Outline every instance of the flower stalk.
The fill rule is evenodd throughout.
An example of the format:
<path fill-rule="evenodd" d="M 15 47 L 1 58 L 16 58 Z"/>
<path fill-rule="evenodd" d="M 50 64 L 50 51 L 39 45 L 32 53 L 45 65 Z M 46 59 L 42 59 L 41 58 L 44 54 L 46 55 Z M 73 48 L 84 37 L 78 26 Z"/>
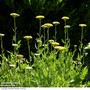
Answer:
<path fill-rule="evenodd" d="M 46 17 L 42 16 L 44 15 L 39 15 L 35 17 L 38 19 L 39 19 L 39 39 L 41 36 L 41 20 Z"/>
<path fill-rule="evenodd" d="M 15 45 L 16 43 L 16 25 L 15 16 L 14 19 L 14 27 L 15 39 Z"/>
<path fill-rule="evenodd" d="M 11 13 L 10 16 L 12 16 L 14 19 L 14 32 L 15 38 L 14 36 L 15 43 L 16 45 L 16 28 L 17 30 L 16 24 L 16 20 L 15 22 L 16 17 L 21 16 L 19 14 L 15 13 Z"/>
<path fill-rule="evenodd" d="M 27 40 L 28 50 L 29 57 L 30 65 L 31 67 L 31 63 L 30 52 L 29 40 L 30 39 L 32 39 L 32 36 L 25 36 L 23 37 Z"/>
<path fill-rule="evenodd" d="M 47 26 L 47 54 L 49 51 L 49 28 L 54 26 L 50 23 L 46 23 L 43 25 Z"/>
<path fill-rule="evenodd" d="M 63 19 L 65 24 L 65 26 L 66 26 L 66 22 L 69 18 L 70 17 L 64 16 L 60 19 Z M 65 29 L 64 33 L 65 31 L 65 43 L 66 41 L 66 28 Z"/>
<path fill-rule="evenodd" d="M 70 25 L 67 25 L 63 27 L 65 28 L 65 29 L 67 33 L 66 33 L 65 32 L 65 38 L 67 39 L 64 39 L 68 41 L 66 43 L 68 46 L 69 35 L 68 34 L 68 30 L 70 27 Z M 67 38 L 66 35 L 66 34 L 67 34 Z"/>
<path fill-rule="evenodd" d="M 39 19 L 39 36 L 42 36 L 41 35 L 41 19 Z M 41 37 L 39 37 L 39 38 L 40 38 Z"/>
<path fill-rule="evenodd" d="M 5 34 L 1 34 L 0 32 L 1 44 L 1 55 L 3 58 L 3 44 L 2 37 L 6 35 Z"/>
<path fill-rule="evenodd" d="M 79 24 L 79 25 L 81 28 L 81 39 L 80 50 L 80 61 L 81 59 L 81 52 L 83 45 L 82 41 L 83 39 L 83 28 L 87 26 L 86 24 Z"/>
<path fill-rule="evenodd" d="M 27 39 L 28 49 L 29 57 L 30 65 L 31 67 L 31 63 L 30 52 L 29 40 L 30 39 Z"/>
<path fill-rule="evenodd" d="M 53 24 L 55 24 L 55 41 L 57 41 L 56 38 L 57 31 L 56 31 L 58 23 L 59 25 L 60 23 L 56 21 L 54 21 Z"/>

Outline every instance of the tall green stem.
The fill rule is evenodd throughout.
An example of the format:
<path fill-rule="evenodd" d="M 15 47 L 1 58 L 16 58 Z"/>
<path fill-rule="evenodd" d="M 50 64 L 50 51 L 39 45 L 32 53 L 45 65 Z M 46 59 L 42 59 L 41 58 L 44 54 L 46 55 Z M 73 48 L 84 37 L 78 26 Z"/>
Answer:
<path fill-rule="evenodd" d="M 49 26 L 47 29 L 47 52 L 49 52 Z"/>
<path fill-rule="evenodd" d="M 82 50 L 82 46 L 83 34 L 83 28 L 82 26 L 81 38 L 81 48 Z"/>
<path fill-rule="evenodd" d="M 31 67 L 31 63 L 30 54 L 30 48 L 29 43 L 29 39 L 27 39 L 28 46 L 28 50 L 29 56 L 30 65 Z"/>
<path fill-rule="evenodd" d="M 83 28 L 82 26 L 81 37 L 81 42 L 80 53 L 80 60 L 81 58 L 81 52 L 83 44 L 82 42 L 83 38 Z"/>
<path fill-rule="evenodd" d="M 66 42 L 66 27 L 65 29 L 65 44 Z"/>
<path fill-rule="evenodd" d="M 68 42 L 69 38 L 68 33 L 68 27 L 67 30 L 67 45 L 68 47 Z"/>
<path fill-rule="evenodd" d="M 14 46 L 14 55 L 16 55 L 16 46 Z"/>
<path fill-rule="evenodd" d="M 44 29 L 44 49 L 45 47 L 45 27 Z M 44 51 L 44 56 L 45 54 L 45 49 Z"/>
<path fill-rule="evenodd" d="M 61 50 L 60 53 L 60 61 L 62 64 L 61 59 Z"/>
<path fill-rule="evenodd" d="M 56 27 L 57 25 L 55 23 L 55 42 L 56 40 L 56 35 L 57 31 L 56 33 Z"/>
<path fill-rule="evenodd" d="M 3 46 L 2 39 L 2 35 L 1 37 L 1 55 L 3 58 Z"/>
<path fill-rule="evenodd" d="M 61 49 L 60 52 L 60 66 L 61 78 L 61 83 L 62 81 L 62 68 L 61 70 L 62 65 L 62 61 L 61 54 Z"/>
<path fill-rule="evenodd" d="M 67 41 L 69 37 L 68 34 L 68 27 L 67 29 Z"/>
<path fill-rule="evenodd" d="M 66 27 L 66 20 L 64 20 L 65 24 Z"/>
<path fill-rule="evenodd" d="M 39 39 L 41 35 L 41 19 L 39 19 Z"/>
<path fill-rule="evenodd" d="M 44 29 L 44 46 L 45 44 L 45 27 Z"/>
<path fill-rule="evenodd" d="M 14 19 L 14 27 L 15 39 L 15 45 L 16 43 L 16 27 L 15 16 Z"/>
<path fill-rule="evenodd" d="M 66 41 L 66 28 L 65 29 L 65 43 Z M 66 27 L 66 25 L 66 20 L 64 20 L 65 24 Z"/>

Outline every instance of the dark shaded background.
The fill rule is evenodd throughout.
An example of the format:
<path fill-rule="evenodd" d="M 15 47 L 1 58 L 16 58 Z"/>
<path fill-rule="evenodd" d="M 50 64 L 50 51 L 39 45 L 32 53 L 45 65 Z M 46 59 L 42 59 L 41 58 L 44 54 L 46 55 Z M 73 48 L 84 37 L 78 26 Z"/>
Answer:
<path fill-rule="evenodd" d="M 60 23 L 61 24 L 57 26 L 57 40 L 62 46 L 63 44 L 61 41 L 61 39 L 64 39 L 64 21 L 60 18 L 63 16 L 67 16 L 70 18 L 67 22 L 67 24 L 71 25 L 71 27 L 69 30 L 69 35 L 71 42 L 71 48 L 73 51 L 73 45 L 78 45 L 79 47 L 80 43 L 79 42 L 81 33 L 81 29 L 78 25 L 81 23 L 83 23 L 87 24 L 87 27 L 84 28 L 84 35 L 83 44 L 86 45 L 90 40 L 89 34 L 90 30 L 89 31 L 90 17 L 90 0 L 63 0 L 62 2 L 58 2 L 61 0 L 0 0 L 0 33 L 4 33 L 5 35 L 5 37 L 3 37 L 3 43 L 5 51 L 6 55 L 8 55 L 8 52 L 7 54 L 6 50 L 12 51 L 13 50 L 12 43 L 12 39 L 14 34 L 12 29 L 13 27 L 13 19 L 10 15 L 10 13 L 15 12 L 21 15 L 20 16 L 16 18 L 17 28 L 17 42 L 18 40 L 22 40 L 21 43 L 20 54 L 22 54 L 27 58 L 28 58 L 27 54 L 28 52 L 27 47 L 27 43 L 25 39 L 22 38 L 26 35 L 31 35 L 33 38 L 34 39 L 30 42 L 31 46 L 31 50 L 32 52 L 36 52 L 35 45 L 35 38 L 39 37 L 37 35 L 38 31 L 39 33 L 38 26 L 39 26 L 38 19 L 34 18 L 38 15 L 40 15 L 40 14 L 45 16 L 45 19 L 42 20 L 42 24 L 43 24 L 47 22 L 53 23 L 51 22 L 55 21 L 59 21 Z M 50 28 L 50 39 L 53 39 L 54 33 L 54 27 L 52 28 Z M 42 29 L 42 33 L 43 35 L 43 31 Z M 28 2 L 31 1 L 30 3 Z"/>

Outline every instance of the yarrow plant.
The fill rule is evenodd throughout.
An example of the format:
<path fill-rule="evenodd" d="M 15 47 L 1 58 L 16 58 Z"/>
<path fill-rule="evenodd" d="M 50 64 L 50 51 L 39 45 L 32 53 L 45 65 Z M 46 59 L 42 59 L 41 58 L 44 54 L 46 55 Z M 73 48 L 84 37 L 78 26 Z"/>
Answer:
<path fill-rule="evenodd" d="M 65 24 L 65 27 L 67 25 L 66 22 L 69 18 L 70 17 L 64 16 L 60 19 L 63 19 Z M 65 31 L 65 43 L 66 41 L 66 28 L 65 29 L 64 33 Z"/>
<path fill-rule="evenodd" d="M 29 57 L 30 65 L 31 67 L 31 62 L 30 55 L 30 51 L 29 40 L 32 39 L 32 36 L 24 36 L 24 37 L 27 41 L 28 47 Z"/>
<path fill-rule="evenodd" d="M 17 30 L 16 23 L 16 17 L 19 17 L 20 15 L 16 13 L 11 13 L 10 16 L 12 16 L 14 19 L 14 30 L 13 30 L 15 35 L 14 40 L 16 45 L 16 28 Z"/>
<path fill-rule="evenodd" d="M 81 42 L 80 47 L 80 57 L 81 55 L 81 50 L 83 46 L 82 39 L 83 41 L 83 28 L 87 26 L 86 24 L 79 24 L 79 25 L 81 28 L 81 40 L 80 44 Z M 80 58 L 81 60 L 81 57 Z"/>
<path fill-rule="evenodd" d="M 49 28 L 54 26 L 50 23 L 46 23 L 43 25 L 47 26 L 47 53 L 49 50 Z"/>
<path fill-rule="evenodd" d="M 39 19 L 39 39 L 41 35 L 41 20 L 46 17 L 42 15 L 35 16 L 37 17 L 35 18 Z"/>
<path fill-rule="evenodd" d="M 55 42 L 56 40 L 56 35 L 57 33 L 56 28 L 58 24 L 61 24 L 57 21 L 54 21 L 53 24 L 55 24 Z"/>
<path fill-rule="evenodd" d="M 48 27 L 44 25 L 40 26 L 44 29 L 44 46 L 45 44 L 45 29 Z"/>
<path fill-rule="evenodd" d="M 35 17 L 38 19 L 39 19 L 39 38 L 36 38 L 36 42 L 38 43 L 38 48 L 35 43 L 35 45 L 36 51 L 37 49 L 36 53 L 31 52 L 29 42 L 33 37 L 29 35 L 24 36 L 23 38 L 27 40 L 28 52 L 29 60 L 23 57 L 25 56 L 19 53 L 19 49 L 21 45 L 21 40 L 17 42 L 16 39 L 16 23 L 15 18 L 21 15 L 14 13 L 9 14 L 14 18 L 14 34 L 15 32 L 14 41 L 16 42 L 12 43 L 12 45 L 14 48 L 14 55 L 13 52 L 7 51 L 10 55 L 8 57 L 4 56 L 3 57 L 5 58 L 2 58 L 2 62 L 0 62 L 0 80 L 2 83 L 1 88 L 4 84 L 4 82 L 10 82 L 10 85 L 13 86 L 13 83 L 11 82 L 20 82 L 17 84 L 15 84 L 15 87 L 86 87 L 90 86 L 90 81 L 86 80 L 86 75 L 88 74 L 88 70 L 87 66 L 83 66 L 84 63 L 81 62 L 81 58 L 78 57 L 81 57 L 81 49 L 83 49 L 83 41 L 82 43 L 83 35 L 83 28 L 86 27 L 86 24 L 79 24 L 79 25 L 82 29 L 80 47 L 80 54 L 79 52 L 77 58 L 76 56 L 77 61 L 74 60 L 74 57 L 77 45 L 74 45 L 74 50 L 72 53 L 70 49 L 69 48 L 70 44 L 69 40 L 70 42 L 68 31 L 68 29 L 72 27 L 71 26 L 66 24 L 66 21 L 69 20 L 69 17 L 65 16 L 60 19 L 63 19 L 65 24 L 64 26 L 65 30 L 65 41 L 63 40 L 64 45 L 62 47 L 60 44 L 57 40 L 56 34 L 58 30 L 57 30 L 56 26 L 61 23 L 57 21 L 55 21 L 51 24 L 52 23 L 45 23 L 45 24 L 41 26 L 41 20 L 46 17 L 42 15 L 39 15 Z M 55 26 L 55 31 L 54 40 L 50 39 L 49 41 L 49 31 L 50 27 L 53 27 L 53 23 Z M 3 54 L 3 50 L 2 37 L 6 35 L 4 34 L 0 34 L 1 42 L 1 57 Z M 42 40 L 41 31 L 41 27 L 43 28 L 44 32 L 44 43 Z M 47 38 L 45 38 L 45 29 L 47 29 Z M 31 54 L 34 60 L 35 61 L 31 62 Z M 49 48 L 49 43 L 51 46 L 51 51 Z M 30 66 L 29 64 L 30 62 Z M 32 62 L 32 66 L 31 64 Z"/>

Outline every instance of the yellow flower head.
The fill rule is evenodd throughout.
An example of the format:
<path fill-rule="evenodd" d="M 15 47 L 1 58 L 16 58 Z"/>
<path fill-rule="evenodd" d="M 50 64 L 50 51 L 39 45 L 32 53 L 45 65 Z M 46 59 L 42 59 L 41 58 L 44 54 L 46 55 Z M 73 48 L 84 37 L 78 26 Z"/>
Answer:
<path fill-rule="evenodd" d="M 66 25 L 66 26 L 63 27 L 65 28 L 70 28 L 70 25 Z"/>
<path fill-rule="evenodd" d="M 66 48 L 62 46 L 55 46 L 54 48 L 58 50 L 65 50 Z"/>
<path fill-rule="evenodd" d="M 44 25 L 48 27 L 52 27 L 54 26 L 50 23 L 45 23 Z"/>
<path fill-rule="evenodd" d="M 64 16 L 60 19 L 67 20 L 70 18 L 66 16 Z"/>
<path fill-rule="evenodd" d="M 12 44 L 12 46 L 16 46 L 15 47 L 19 45 L 17 44 Z"/>
<path fill-rule="evenodd" d="M 47 28 L 48 27 L 44 25 L 40 26 L 43 28 Z"/>
<path fill-rule="evenodd" d="M 84 24 L 79 24 L 80 27 L 86 27 L 88 25 Z"/>
<path fill-rule="evenodd" d="M 32 39 L 32 36 L 24 36 L 25 39 Z"/>
<path fill-rule="evenodd" d="M 28 66 L 24 68 L 30 70 L 34 68 Z"/>
<path fill-rule="evenodd" d="M 4 35 L 6 34 L 1 34 L 0 32 L 0 37 L 6 36 Z"/>
<path fill-rule="evenodd" d="M 15 67 L 15 65 L 11 64 L 12 65 L 8 65 L 11 67 Z"/>
<path fill-rule="evenodd" d="M 58 42 L 52 42 L 51 44 L 55 46 L 60 45 Z"/>
<path fill-rule="evenodd" d="M 36 16 L 37 19 L 41 19 L 46 18 L 42 15 L 40 15 Z"/>
<path fill-rule="evenodd" d="M 23 55 L 19 54 L 17 56 L 18 59 L 25 57 Z"/>
<path fill-rule="evenodd" d="M 53 24 L 58 25 L 56 24 L 61 24 L 57 21 L 54 21 Z"/>
<path fill-rule="evenodd" d="M 11 13 L 10 16 L 15 17 L 21 16 L 19 14 L 15 13 Z"/>

